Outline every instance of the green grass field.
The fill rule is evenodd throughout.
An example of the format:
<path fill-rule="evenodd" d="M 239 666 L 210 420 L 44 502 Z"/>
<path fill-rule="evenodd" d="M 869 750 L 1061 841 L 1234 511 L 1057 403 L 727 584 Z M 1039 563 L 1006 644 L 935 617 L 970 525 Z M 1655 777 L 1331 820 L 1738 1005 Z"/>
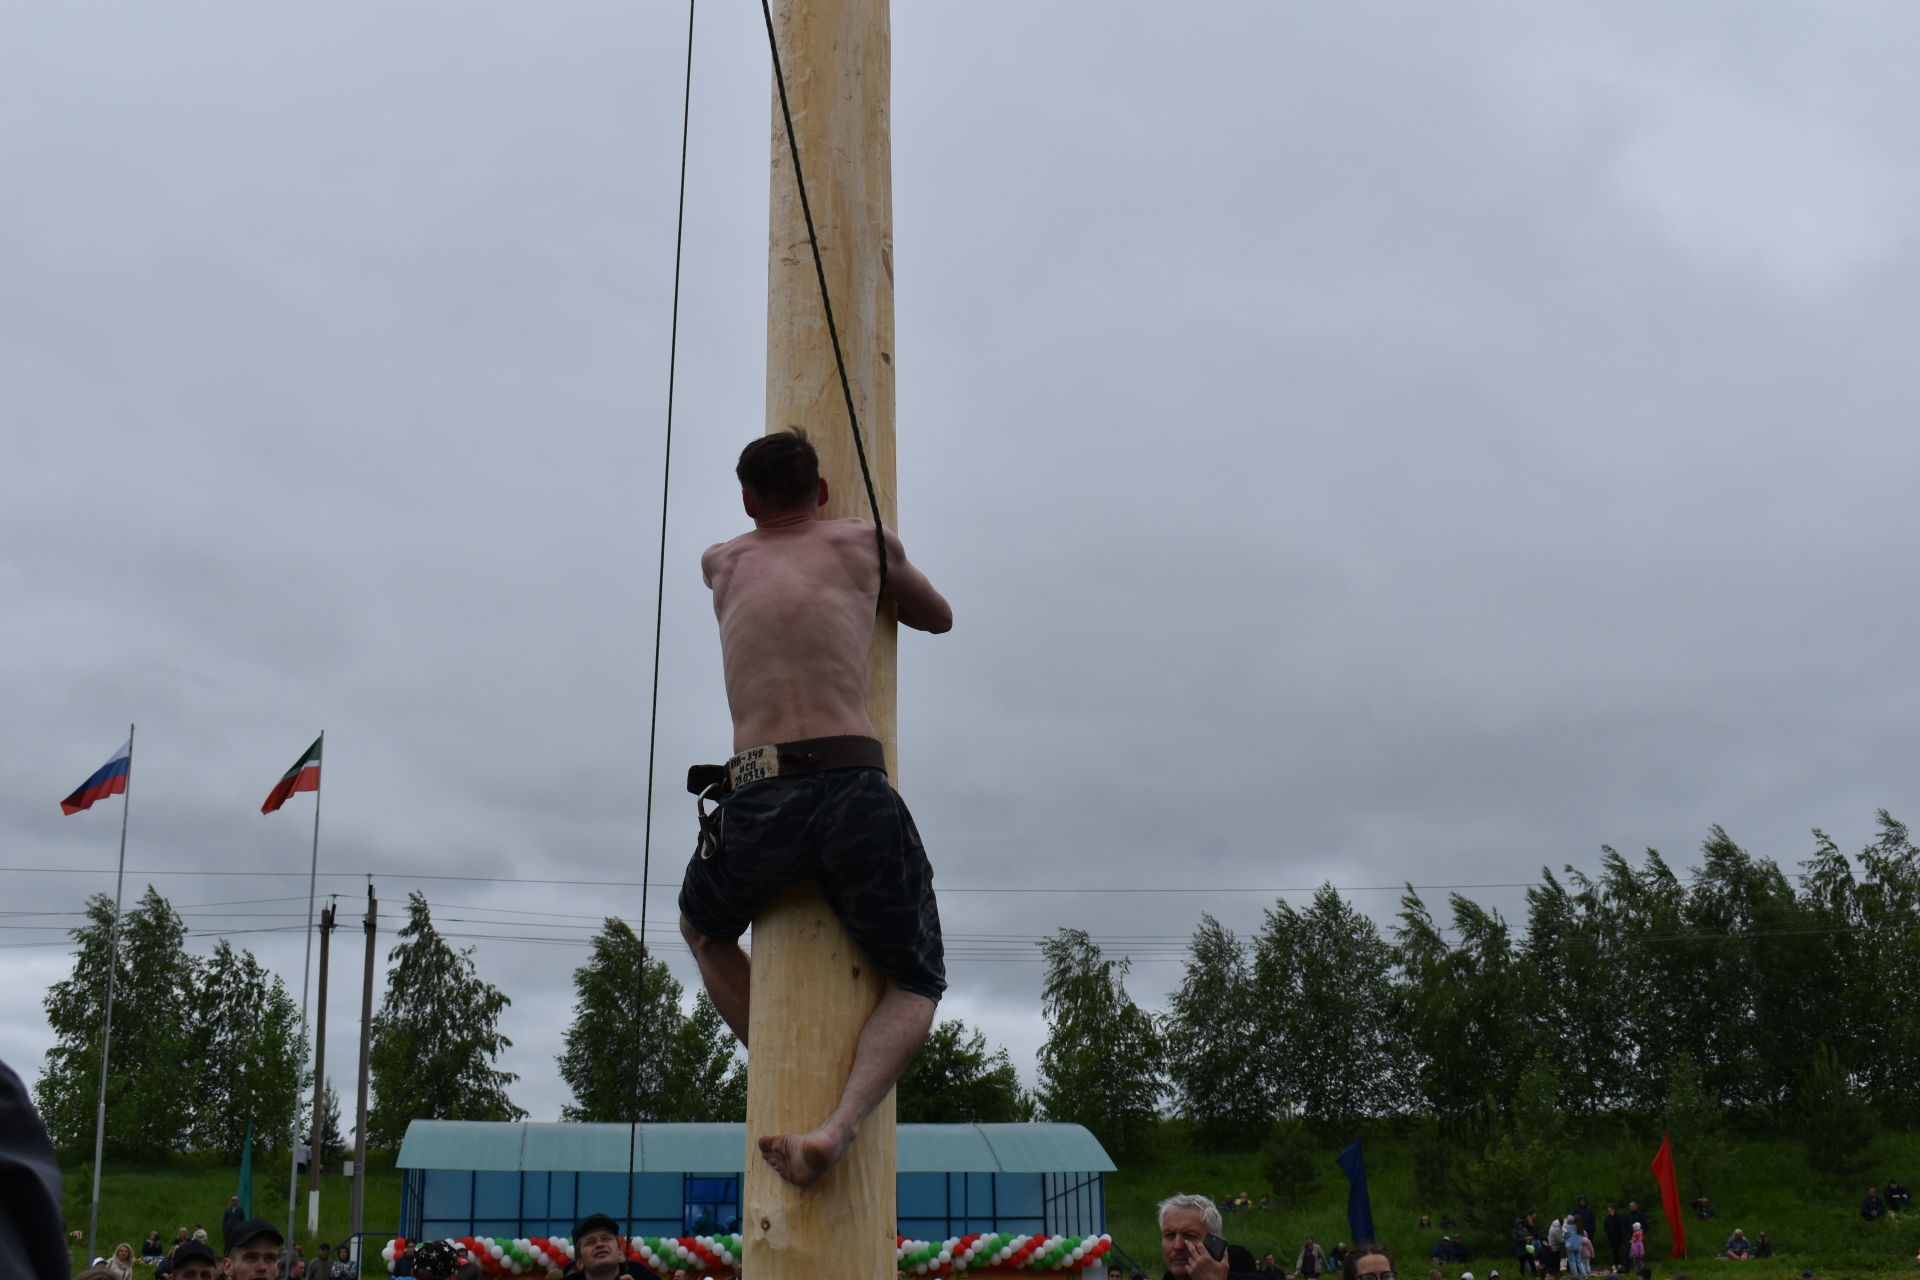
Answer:
<path fill-rule="evenodd" d="M 132 1245 L 137 1252 L 148 1231 L 156 1229 L 170 1242 L 177 1228 L 205 1225 L 217 1252 L 221 1217 L 238 1184 L 238 1165 L 189 1157 L 162 1164 L 129 1165 L 108 1160 L 102 1170 L 98 1252 L 105 1254 L 121 1241 Z M 336 1242 L 346 1238 L 351 1179 L 322 1174 L 320 1231 L 310 1236 L 306 1231 L 308 1179 L 301 1177 L 295 1237 L 311 1251 L 317 1240 Z M 368 1230 L 388 1230 L 398 1225 L 401 1177 L 393 1170 L 391 1153 L 370 1158 L 365 1201 L 365 1222 Z M 285 1159 L 256 1161 L 253 1182 L 253 1211 L 276 1222 L 285 1222 L 289 1171 Z M 88 1223 L 91 1183 L 89 1166 L 63 1166 L 68 1226 L 85 1232 Z"/>
<path fill-rule="evenodd" d="M 1920 1136 L 1882 1139 L 1876 1166 L 1856 1176 L 1831 1177 L 1808 1170 L 1799 1143 L 1782 1138 L 1743 1141 L 1710 1195 L 1720 1215 L 1710 1222 L 1688 1221 L 1689 1257 L 1667 1260 L 1664 1227 L 1658 1231 L 1658 1256 L 1650 1258 L 1656 1280 L 1732 1273 L 1755 1280 L 1796 1280 L 1804 1267 L 1830 1278 L 1896 1274 L 1920 1277 L 1920 1210 L 1893 1221 L 1864 1222 L 1857 1209 L 1867 1183 L 1894 1177 L 1911 1186 L 1920 1171 Z M 1244 1191 L 1255 1199 L 1272 1190 L 1260 1177 L 1261 1158 L 1255 1153 L 1199 1153 L 1179 1125 L 1165 1125 L 1150 1149 L 1117 1161 L 1122 1169 L 1108 1178 L 1109 1233 L 1155 1277 L 1161 1273 L 1154 1206 L 1169 1194 L 1188 1192 L 1216 1197 Z M 1424 1213 L 1437 1223 L 1446 1212 L 1461 1222 L 1475 1262 L 1443 1269 L 1449 1280 L 1468 1270 L 1484 1280 L 1488 1266 L 1500 1267 L 1504 1280 L 1514 1277 L 1506 1231 L 1512 1217 L 1481 1223 L 1457 1205 L 1425 1202 L 1415 1191 L 1413 1141 L 1384 1137 L 1365 1141 L 1369 1186 L 1378 1241 L 1394 1251 L 1401 1276 L 1423 1277 L 1440 1231 L 1420 1232 L 1416 1224 Z M 1290 1268 L 1305 1234 L 1311 1233 L 1325 1249 L 1348 1239 L 1345 1180 L 1333 1163 L 1338 1146 L 1325 1150 L 1324 1175 L 1295 1205 L 1227 1215 L 1225 1236 L 1260 1256 L 1271 1251 Z M 1600 1215 L 1620 1187 L 1607 1152 L 1585 1157 L 1574 1151 L 1564 1193 L 1540 1197 L 1541 1218 L 1570 1209 L 1575 1196 L 1586 1193 Z M 1714 1260 L 1734 1227 L 1770 1233 L 1777 1253 L 1771 1260 L 1731 1263 Z M 1651 1175 L 1638 1190 L 1641 1202 L 1659 1217 Z M 1688 1185 L 1684 1151 L 1677 1155 L 1684 1201 L 1699 1193 Z M 1606 1260 L 1604 1236 L 1597 1243 Z"/>
<path fill-rule="evenodd" d="M 1721 1215 L 1712 1222 L 1688 1221 L 1691 1249 L 1687 1260 L 1652 1259 L 1656 1278 L 1736 1273 L 1746 1280 L 1796 1280 L 1803 1267 L 1835 1280 L 1886 1275 L 1920 1276 L 1920 1212 L 1892 1221 L 1864 1222 L 1856 1210 L 1866 1182 L 1896 1177 L 1910 1185 L 1920 1182 L 1920 1136 L 1882 1139 L 1875 1167 L 1853 1177 L 1822 1176 L 1807 1170 L 1799 1144 L 1783 1138 L 1742 1141 L 1719 1184 L 1708 1189 Z M 1161 1274 L 1154 1207 L 1166 1195 L 1187 1191 L 1218 1197 L 1245 1190 L 1256 1200 L 1271 1189 L 1262 1182 L 1258 1154 L 1198 1151 L 1182 1126 L 1168 1123 L 1142 1150 L 1125 1153 L 1108 1182 L 1109 1228 L 1117 1243 L 1154 1276 Z M 204 1223 L 216 1237 L 221 1214 L 236 1185 L 236 1166 L 184 1158 L 164 1165 L 124 1166 L 109 1162 L 102 1179 L 101 1252 L 124 1240 L 136 1246 L 153 1227 L 170 1239 L 176 1227 Z M 1445 1268 L 1448 1280 L 1468 1269 L 1483 1280 L 1490 1265 L 1509 1273 L 1506 1220 L 1480 1223 L 1456 1205 L 1425 1203 L 1415 1191 L 1413 1141 L 1383 1136 L 1366 1141 L 1370 1187 L 1380 1241 L 1395 1251 L 1402 1275 L 1424 1277 L 1437 1231 L 1418 1232 L 1419 1216 L 1450 1213 L 1463 1223 L 1475 1263 Z M 1227 1216 L 1226 1235 L 1258 1256 L 1270 1251 L 1290 1264 L 1306 1232 L 1328 1247 L 1347 1238 L 1345 1182 L 1333 1166 L 1334 1145 L 1325 1151 L 1325 1175 L 1293 1204 Z M 1585 1192 L 1600 1211 L 1618 1189 L 1617 1162 L 1606 1153 L 1573 1151 L 1565 1188 L 1535 1205 L 1543 1215 L 1570 1207 L 1574 1196 Z M 310 1248 L 317 1238 L 339 1242 L 346 1230 L 349 1180 L 332 1175 L 322 1179 L 320 1232 L 305 1233 L 306 1181 L 301 1182 L 298 1238 Z M 366 1213 L 368 1228 L 385 1231 L 398 1223 L 400 1182 L 387 1153 L 370 1160 Z M 263 1162 L 254 1176 L 254 1208 L 277 1221 L 286 1213 L 287 1167 Z M 1776 1258 L 1739 1264 L 1713 1260 L 1735 1226 L 1773 1236 Z M 84 1165 L 65 1168 L 69 1225 L 86 1228 L 89 1184 Z M 1679 1160 L 1684 1198 L 1693 1196 L 1682 1151 Z M 1651 1176 L 1639 1190 L 1644 1204 L 1652 1199 Z"/>

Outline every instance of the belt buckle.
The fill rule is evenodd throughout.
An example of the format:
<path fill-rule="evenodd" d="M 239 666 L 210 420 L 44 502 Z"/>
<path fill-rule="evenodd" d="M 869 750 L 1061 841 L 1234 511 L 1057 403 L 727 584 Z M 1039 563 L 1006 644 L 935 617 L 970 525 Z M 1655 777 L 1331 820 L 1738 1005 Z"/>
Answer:
<path fill-rule="evenodd" d="M 750 783 L 780 775 L 780 756 L 777 744 L 768 744 L 749 748 L 737 754 L 728 761 L 728 774 L 731 785 L 736 790 Z"/>

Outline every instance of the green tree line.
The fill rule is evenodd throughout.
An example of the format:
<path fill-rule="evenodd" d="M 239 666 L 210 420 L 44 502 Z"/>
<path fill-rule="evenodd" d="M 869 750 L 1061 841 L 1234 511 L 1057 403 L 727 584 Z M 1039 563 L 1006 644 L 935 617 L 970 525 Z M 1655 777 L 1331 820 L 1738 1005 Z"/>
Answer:
<path fill-rule="evenodd" d="M 1876 1130 L 1912 1128 L 1920 1112 L 1912 1065 L 1920 1060 L 1920 862 L 1906 827 L 1882 811 L 1876 838 L 1850 858 L 1822 833 L 1794 872 L 1746 851 L 1715 826 L 1685 877 L 1652 849 L 1635 862 L 1604 846 L 1597 872 L 1543 869 L 1517 924 L 1455 892 L 1439 914 L 1409 886 L 1385 928 L 1324 885 L 1303 907 L 1276 901 L 1249 939 L 1204 916 L 1193 935 L 1182 979 L 1158 1014 L 1138 1010 L 1120 981 L 1126 962 L 1105 957 L 1084 932 L 1065 929 L 1044 944 L 1049 1035 L 1039 1057 L 1039 1102 L 1047 1117 L 1085 1123 L 1113 1149 L 1124 1150 L 1161 1114 L 1184 1119 L 1213 1141 L 1267 1143 L 1281 1172 L 1302 1125 L 1320 1139 L 1383 1123 L 1416 1124 L 1434 1137 L 1422 1167 L 1432 1189 L 1510 1205 L 1519 1187 L 1549 1179 L 1555 1147 L 1574 1131 L 1618 1135 L 1622 1165 L 1644 1183 L 1644 1132 L 1661 1125 L 1688 1142 L 1696 1168 L 1709 1178 L 1729 1127 L 1750 1122 L 1804 1133 L 1811 1163 L 1835 1171 L 1857 1163 Z"/>
<path fill-rule="evenodd" d="M 121 921 L 107 1105 L 107 1153 L 144 1160 L 190 1149 L 238 1155 L 249 1125 L 265 1148 L 283 1151 L 298 1114 L 304 1135 L 311 1084 L 296 1006 L 281 980 L 222 937 L 206 959 L 187 952 L 188 929 L 166 899 L 151 888 Z M 589 958 L 574 974 L 575 1008 L 555 1065 L 572 1095 L 560 1118 L 575 1121 L 709 1121 L 745 1119 L 745 1061 L 705 992 L 688 994 L 624 921 L 609 917 L 590 943 Z M 517 1077 L 496 1064 L 511 1042 L 498 1028 L 510 997 L 479 974 L 471 948 L 457 949 L 435 928 L 428 900 L 415 891 L 388 960 L 383 996 L 371 1028 L 369 1140 L 374 1147 L 397 1147 L 413 1118 L 513 1121 L 528 1114 L 508 1094 Z M 58 1147 L 76 1153 L 91 1149 L 114 913 L 111 899 L 95 895 L 78 930 L 72 975 L 51 987 L 44 1002 L 56 1039 L 35 1089 L 39 1106 Z M 1013 1121 L 1032 1117 L 1034 1109 L 1004 1049 L 989 1049 L 981 1033 L 953 1019 L 940 1024 L 899 1088 L 900 1118 L 926 1122 Z M 323 1160 L 341 1147 L 338 1102 L 329 1081 L 323 1096 Z"/>

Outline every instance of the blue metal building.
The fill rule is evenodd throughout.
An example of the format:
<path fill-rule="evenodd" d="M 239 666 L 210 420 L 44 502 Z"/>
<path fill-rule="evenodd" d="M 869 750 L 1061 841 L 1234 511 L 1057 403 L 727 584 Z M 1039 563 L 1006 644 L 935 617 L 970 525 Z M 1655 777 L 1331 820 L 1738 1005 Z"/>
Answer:
<path fill-rule="evenodd" d="M 410 1124 L 396 1163 L 403 1172 L 401 1234 L 414 1239 L 472 1236 L 565 1236 L 580 1217 L 599 1211 L 618 1219 L 628 1234 L 659 1236 L 720 1233 L 737 1229 L 746 1133 L 740 1124 L 638 1124 L 510 1123 L 416 1120 Z M 1056 1235 L 1099 1235 L 1106 1230 L 1104 1175 L 1116 1165 L 1083 1126 L 1067 1124 L 907 1125 L 896 1128 L 899 1233 L 912 1239 L 941 1240 L 971 1232 L 1000 1231 Z"/>

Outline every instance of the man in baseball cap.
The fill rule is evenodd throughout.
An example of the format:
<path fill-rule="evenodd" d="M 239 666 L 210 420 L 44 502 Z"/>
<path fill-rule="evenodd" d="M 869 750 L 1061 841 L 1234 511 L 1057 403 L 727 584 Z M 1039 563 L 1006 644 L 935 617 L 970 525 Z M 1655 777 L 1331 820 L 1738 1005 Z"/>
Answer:
<path fill-rule="evenodd" d="M 172 1253 L 173 1266 L 170 1274 L 174 1280 L 216 1280 L 219 1274 L 219 1262 L 208 1244 L 190 1239 L 177 1245 Z"/>
<path fill-rule="evenodd" d="M 265 1219 L 253 1218 L 240 1223 L 228 1237 L 225 1269 L 228 1280 L 273 1280 L 278 1271 L 281 1248 L 285 1242 L 281 1232 Z"/>
<path fill-rule="evenodd" d="M 587 1280 L 614 1280 L 618 1277 L 627 1277 L 633 1280 L 658 1280 L 657 1275 L 643 1264 L 625 1258 L 618 1223 L 608 1215 L 596 1213 L 584 1218 L 574 1226 L 572 1242 L 575 1254 L 574 1267 L 567 1274 Z"/>

